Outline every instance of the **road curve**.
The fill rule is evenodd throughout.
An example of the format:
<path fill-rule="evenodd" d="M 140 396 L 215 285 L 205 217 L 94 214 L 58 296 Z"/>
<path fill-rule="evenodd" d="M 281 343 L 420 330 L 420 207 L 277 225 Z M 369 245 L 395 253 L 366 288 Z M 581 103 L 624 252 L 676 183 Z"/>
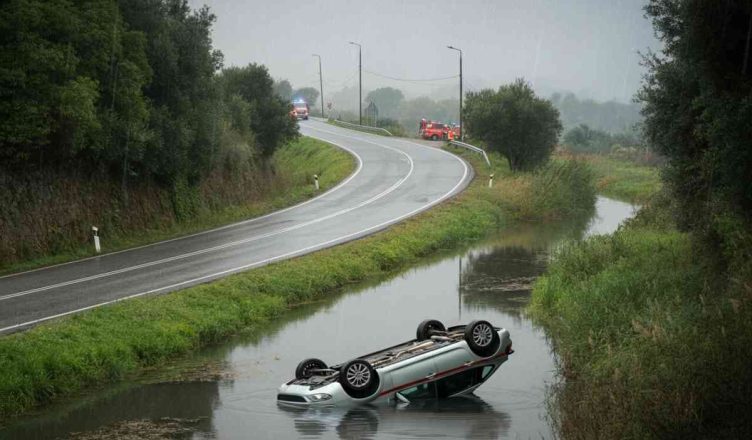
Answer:
<path fill-rule="evenodd" d="M 300 129 L 302 134 L 329 142 L 351 153 L 359 163 L 354 173 L 333 189 L 303 203 L 263 216 L 204 232 L 123 251 L 26 272 L 0 277 L 0 334 L 18 331 L 45 321 L 134 297 L 173 291 L 281 260 L 301 255 L 368 235 L 427 209 L 464 189 L 471 179 L 472 170 L 464 161 L 444 151 L 402 139 L 383 137 L 344 129 L 316 121 L 302 121 Z"/>

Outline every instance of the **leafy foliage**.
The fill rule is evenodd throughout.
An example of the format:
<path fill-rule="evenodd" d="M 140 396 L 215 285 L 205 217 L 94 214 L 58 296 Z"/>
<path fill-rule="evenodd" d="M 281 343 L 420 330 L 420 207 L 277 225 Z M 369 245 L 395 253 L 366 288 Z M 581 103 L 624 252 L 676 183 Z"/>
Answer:
<path fill-rule="evenodd" d="M 288 80 L 282 79 L 284 80 L 276 81 L 274 83 L 274 90 L 276 95 L 281 99 L 286 102 L 288 102 L 292 100 L 293 91 L 292 86 Z"/>
<path fill-rule="evenodd" d="M 524 170 L 534 168 L 546 162 L 553 150 L 562 129 L 558 112 L 549 101 L 536 97 L 530 85 L 521 79 L 517 79 L 514 83 L 500 87 L 497 92 L 489 89 L 468 93 L 464 111 L 466 131 L 470 136 L 483 142 L 493 151 L 497 151 L 506 157 L 512 170 Z"/>
<path fill-rule="evenodd" d="M 11 0 L 0 5 L 0 165 L 5 172 L 22 173 L 31 169 L 51 169 L 76 168 L 84 172 L 107 172 L 121 183 L 126 201 L 128 181 L 155 179 L 169 187 L 178 182 L 195 185 L 209 174 L 222 154 L 222 139 L 238 139 L 225 133 L 231 129 L 248 148 L 259 147 L 266 156 L 295 135 L 295 125 L 288 120 L 286 103 L 275 96 L 272 82 L 264 67 L 254 65 L 226 74 L 238 76 L 239 82 L 229 84 L 216 74 L 222 66 L 222 53 L 213 49 L 210 33 L 215 17 L 207 7 L 192 11 L 186 0 Z"/>
<path fill-rule="evenodd" d="M 643 141 L 637 135 L 627 132 L 612 134 L 592 128 L 586 124 L 582 124 L 569 130 L 564 135 L 563 140 L 563 144 L 569 151 L 584 153 L 607 153 L 616 148 L 623 147 L 643 147 Z"/>
<path fill-rule="evenodd" d="M 682 227 L 690 229 L 707 238 L 706 243 L 719 243 L 719 205 L 730 207 L 741 218 L 749 219 L 752 212 L 752 132 L 752 58 L 750 41 L 752 28 L 752 4 L 739 0 L 723 2 L 652 0 L 646 9 L 664 46 L 662 54 L 648 54 L 644 61 L 650 70 L 639 96 L 644 103 L 645 133 L 652 145 L 669 159 L 666 179 L 679 203 L 682 214 Z"/>
<path fill-rule="evenodd" d="M 264 66 L 253 63 L 243 68 L 233 67 L 225 69 L 218 79 L 221 85 L 226 100 L 234 96 L 238 96 L 249 104 L 249 123 L 250 129 L 255 135 L 262 154 L 268 158 L 281 145 L 297 136 L 297 124 L 288 115 L 289 102 L 284 101 L 278 97 L 274 91 L 274 81 Z"/>

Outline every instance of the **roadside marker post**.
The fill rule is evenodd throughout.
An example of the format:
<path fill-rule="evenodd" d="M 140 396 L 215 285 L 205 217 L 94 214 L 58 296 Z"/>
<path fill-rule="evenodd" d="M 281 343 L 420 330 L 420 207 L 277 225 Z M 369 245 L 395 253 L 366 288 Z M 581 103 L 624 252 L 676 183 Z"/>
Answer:
<path fill-rule="evenodd" d="M 93 238 L 95 250 L 97 254 L 101 252 L 100 239 L 98 235 L 98 229 L 96 226 L 92 226 Z"/>
<path fill-rule="evenodd" d="M 494 174 L 490 174 L 489 179 L 488 187 L 492 189 L 493 183 Z"/>
<path fill-rule="evenodd" d="M 314 176 L 315 188 L 317 190 L 319 190 L 320 186 L 319 187 L 319 182 L 318 175 L 315 174 Z"/>

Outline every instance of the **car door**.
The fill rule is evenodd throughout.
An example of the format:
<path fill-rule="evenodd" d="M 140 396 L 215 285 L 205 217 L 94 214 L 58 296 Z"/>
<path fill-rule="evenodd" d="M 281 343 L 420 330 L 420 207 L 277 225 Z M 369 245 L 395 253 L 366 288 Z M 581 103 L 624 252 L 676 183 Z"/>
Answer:
<path fill-rule="evenodd" d="M 397 389 L 414 385 L 425 380 L 429 380 L 435 376 L 437 372 L 436 366 L 432 357 L 420 356 L 417 358 L 409 359 L 400 363 L 392 370 L 391 375 L 393 388 Z"/>

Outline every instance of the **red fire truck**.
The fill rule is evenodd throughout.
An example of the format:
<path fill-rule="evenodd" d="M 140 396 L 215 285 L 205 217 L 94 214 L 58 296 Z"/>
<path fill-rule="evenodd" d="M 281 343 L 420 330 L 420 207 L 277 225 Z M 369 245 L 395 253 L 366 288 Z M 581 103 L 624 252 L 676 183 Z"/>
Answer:
<path fill-rule="evenodd" d="M 449 127 L 441 122 L 429 121 L 421 121 L 421 127 L 419 131 L 419 135 L 424 139 L 437 140 L 443 139 L 447 139 L 447 134 Z"/>

